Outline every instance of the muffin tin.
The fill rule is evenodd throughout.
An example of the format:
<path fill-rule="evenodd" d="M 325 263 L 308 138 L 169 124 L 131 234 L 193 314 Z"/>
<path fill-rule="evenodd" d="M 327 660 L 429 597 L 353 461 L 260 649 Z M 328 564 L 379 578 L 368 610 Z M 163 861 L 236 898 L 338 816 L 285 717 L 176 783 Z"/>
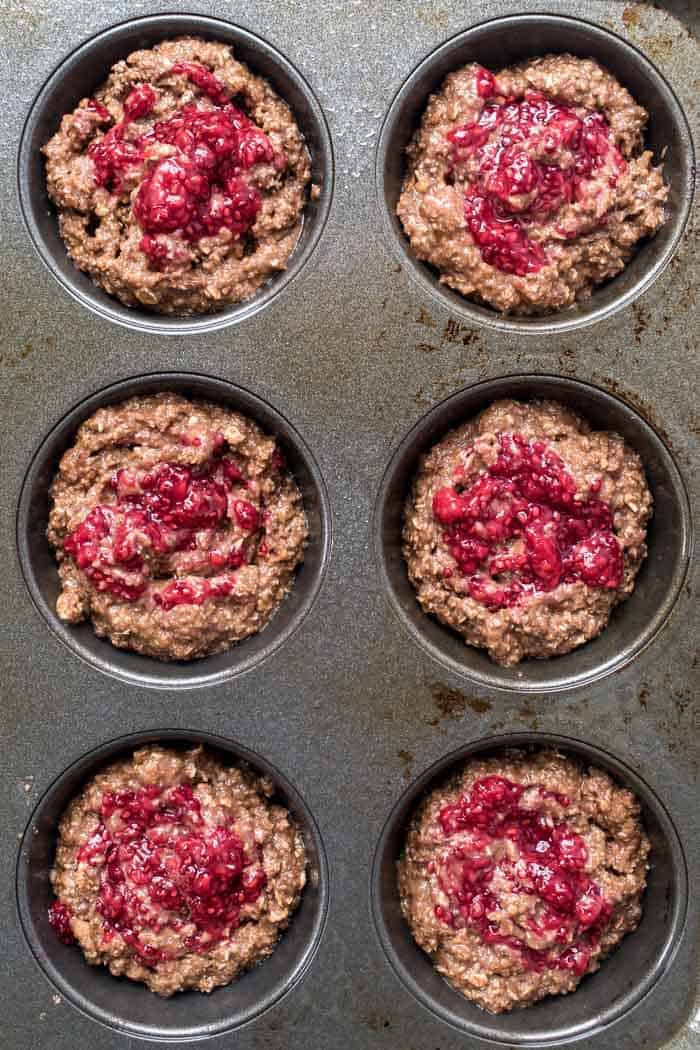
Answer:
<path fill-rule="evenodd" d="M 684 114 L 671 86 L 641 50 L 611 34 L 605 27 L 558 14 L 519 14 L 475 24 L 436 47 L 411 73 L 394 98 L 381 131 L 376 164 L 377 193 L 385 203 L 385 225 L 396 252 L 411 274 L 427 289 L 463 318 L 520 335 L 564 332 L 593 324 L 628 306 L 651 285 L 668 264 L 684 231 L 692 203 L 695 173 L 691 133 Z M 402 154 L 420 121 L 429 95 L 439 89 L 447 73 L 475 60 L 495 71 L 544 54 L 567 52 L 582 58 L 595 56 L 650 114 L 644 143 L 654 154 L 654 163 L 664 162 L 664 177 L 669 187 L 668 203 L 673 216 L 655 235 L 640 246 L 624 271 L 593 294 L 589 301 L 550 317 L 503 318 L 485 306 L 472 303 L 440 282 L 434 269 L 414 257 L 395 212 L 403 179 Z"/>
<path fill-rule="evenodd" d="M 104 318 L 149 333 L 174 334 L 206 332 L 246 319 L 273 300 L 304 266 L 314 250 L 327 219 L 333 188 L 333 157 L 329 133 L 322 111 L 308 84 L 291 63 L 266 41 L 238 26 L 209 17 L 156 15 L 115 25 L 81 44 L 59 64 L 34 100 L 22 133 L 18 159 L 18 187 L 23 217 L 35 247 L 54 277 L 76 300 Z M 190 317 L 171 317 L 124 306 L 97 286 L 90 277 L 76 268 L 66 254 L 48 196 L 41 148 L 58 129 L 62 114 L 71 112 L 83 98 L 91 95 L 104 81 L 112 65 L 135 50 L 151 47 L 165 38 L 188 34 L 232 45 L 238 58 L 264 77 L 292 107 L 312 158 L 311 182 L 319 188 L 318 198 L 309 200 L 299 241 L 286 269 L 277 274 L 252 297 L 215 314 Z"/>
<path fill-rule="evenodd" d="M 441 1048 L 576 1044 L 596 1049 L 691 1046 L 700 907 L 686 886 L 700 875 L 696 795 L 700 764 L 694 696 L 690 503 L 696 500 L 693 377 L 696 267 L 691 228 L 663 274 L 682 232 L 692 193 L 693 147 L 674 90 L 692 123 L 697 104 L 690 83 L 700 55 L 687 5 L 611 5 L 599 0 L 551 3 L 538 40 L 513 18 L 532 5 L 416 3 L 409 19 L 404 6 L 312 1 L 303 8 L 252 1 L 235 12 L 242 25 L 220 29 L 202 2 L 177 27 L 239 42 L 239 53 L 292 103 L 307 133 L 322 191 L 290 270 L 249 304 L 209 318 L 175 321 L 127 311 L 104 297 L 66 262 L 47 210 L 35 149 L 66 108 L 102 79 L 114 58 L 172 31 L 174 15 L 114 26 L 136 12 L 98 0 L 88 9 L 25 6 L 7 15 L 6 127 L 16 150 L 36 91 L 20 154 L 20 197 L 31 234 L 71 297 L 48 276 L 30 246 L 12 179 L 5 184 L 7 255 L 5 305 L 5 489 L 6 717 L 11 731 L 3 805 L 12 848 L 3 851 L 3 879 L 18 890 L 6 921 L 5 962 L 13 981 L 4 1026 L 7 1045 L 116 1050 L 147 1040 L 277 1050 L 301 1039 L 308 1048 Z M 622 276 L 570 315 L 543 321 L 510 321 L 455 299 L 405 254 L 389 217 L 398 177 L 396 148 L 446 67 L 471 58 L 470 46 L 508 47 L 506 62 L 560 45 L 602 58 L 653 112 L 649 134 L 657 152 L 666 147 L 674 217 Z M 192 665 L 163 665 L 114 650 L 86 629 L 61 626 L 52 610 L 56 574 L 43 539 L 48 478 L 77 424 L 99 405 L 156 387 L 227 401 L 281 437 L 312 521 L 312 543 L 293 590 L 267 629 L 227 655 Z M 451 996 L 399 921 L 392 869 L 411 805 L 459 756 L 508 743 L 552 743 L 604 766 L 639 793 L 656 849 L 642 925 L 574 995 L 496 1019 Z M 596 426 L 615 426 L 643 456 L 656 501 L 648 559 L 634 594 L 598 641 L 560 660 L 505 672 L 456 641 L 410 602 L 398 557 L 397 512 L 419 454 L 456 422 L 502 394 L 556 396 L 579 407 Z M 53 826 L 66 801 L 94 768 L 137 742 L 158 739 L 204 741 L 270 772 L 304 827 L 313 874 L 301 908 L 272 958 L 227 990 L 163 1001 L 86 966 L 77 951 L 51 939 L 45 918 Z"/>
<path fill-rule="evenodd" d="M 51 431 L 34 456 L 21 491 L 17 523 L 17 543 L 23 575 L 34 602 L 55 634 L 75 653 L 105 673 L 141 686 L 181 688 L 215 684 L 255 666 L 282 645 L 305 618 L 321 587 L 331 548 L 331 513 L 325 484 L 311 453 L 296 430 L 273 407 L 251 393 L 225 381 L 194 373 L 152 373 L 113 384 L 72 408 Z M 220 403 L 256 420 L 266 433 L 275 436 L 301 492 L 309 533 L 304 561 L 295 575 L 294 586 L 267 628 L 224 652 L 196 661 L 161 661 L 118 648 L 96 635 L 89 621 L 74 627 L 61 622 L 55 612 L 60 586 L 56 560 L 46 541 L 50 505 L 49 488 L 64 452 L 71 446 L 78 427 L 101 407 L 165 390 L 196 399 Z"/>

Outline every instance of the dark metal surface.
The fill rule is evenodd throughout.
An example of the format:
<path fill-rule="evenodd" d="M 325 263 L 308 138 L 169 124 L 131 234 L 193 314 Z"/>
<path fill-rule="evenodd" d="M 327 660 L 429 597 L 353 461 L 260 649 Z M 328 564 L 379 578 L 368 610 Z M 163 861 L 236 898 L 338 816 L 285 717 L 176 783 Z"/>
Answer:
<path fill-rule="evenodd" d="M 371 519 L 382 475 L 404 437 L 431 406 L 463 387 L 515 372 L 576 377 L 621 398 L 651 425 L 675 459 L 697 514 L 697 234 L 692 221 L 671 264 L 638 301 L 585 330 L 528 338 L 478 325 L 413 281 L 397 262 L 383 230 L 383 202 L 374 193 L 377 136 L 391 101 L 412 70 L 443 41 L 490 16 L 537 10 L 540 4 L 502 0 L 423 0 L 366 4 L 349 0 L 250 0 L 225 10 L 194 1 L 174 8 L 228 17 L 271 43 L 298 68 L 322 106 L 333 138 L 337 179 L 327 226 L 304 270 L 270 304 L 234 327 L 197 335 L 144 334 L 107 322 L 71 299 L 43 268 L 22 225 L 12 166 L 5 164 L 0 204 L 5 242 L 2 357 L 4 420 L 2 537 L 8 557 L 2 580 L 6 620 L 3 681 L 5 791 L 1 800 L 8 842 L 0 871 L 6 891 L 14 883 L 17 849 L 34 806 L 57 776 L 92 749 L 125 734 L 168 726 L 236 740 L 279 768 L 304 799 L 319 827 L 329 862 L 329 912 L 325 933 L 303 981 L 273 1007 L 233 1035 L 211 1036 L 206 1047 L 276 1050 L 299 1044 L 310 1050 L 459 1050 L 466 1037 L 418 1003 L 397 978 L 376 936 L 370 909 L 370 867 L 385 820 L 409 783 L 456 748 L 498 733 L 559 733 L 605 752 L 634 772 L 663 804 L 678 832 L 692 882 L 700 876 L 698 793 L 700 726 L 693 685 L 697 662 L 693 615 L 697 573 L 689 575 L 662 634 L 624 668 L 582 688 L 521 694 L 474 683 L 425 654 L 394 617 L 371 551 Z M 148 688 L 116 680 L 75 656 L 49 629 L 25 588 L 15 544 L 19 492 L 35 450 L 70 408 L 107 385 L 157 370 L 207 373 L 244 387 L 280 410 L 307 442 L 329 489 L 335 545 L 322 591 L 305 621 L 262 665 L 207 688 Z M 0 8 L 4 45 L 2 135 L 13 155 L 32 100 L 57 64 L 83 41 L 118 21 L 154 11 L 145 2 L 60 4 L 16 0 Z M 123 1049 L 144 1045 L 136 1037 L 111 1031 L 75 1010 L 41 973 L 24 938 L 12 893 L 3 899 L 4 1038 L 11 1050 Z M 580 1043 L 595 1050 L 694 1049 L 700 1037 L 700 1015 L 694 1005 L 700 913 L 697 895 L 690 893 L 686 926 L 671 965 L 640 1002 Z M 594 0 L 549 1 L 548 11 L 587 18 L 633 42 L 657 65 L 678 96 L 693 127 L 697 127 L 698 12 L 687 0 L 659 7 Z M 642 930 L 629 939 L 628 953 L 652 950 Z M 605 968 L 590 980 L 606 1000 Z M 494 1045 L 471 1033 L 469 1047 Z M 168 1002 L 154 1005 L 167 1020 Z"/>

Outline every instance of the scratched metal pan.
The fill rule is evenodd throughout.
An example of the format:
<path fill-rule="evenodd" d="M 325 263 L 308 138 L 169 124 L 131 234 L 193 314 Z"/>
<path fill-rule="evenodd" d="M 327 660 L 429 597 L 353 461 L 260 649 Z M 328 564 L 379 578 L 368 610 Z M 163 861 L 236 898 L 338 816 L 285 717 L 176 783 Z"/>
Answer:
<path fill-rule="evenodd" d="M 190 14 L 156 14 L 142 5 L 25 0 L 0 11 L 5 60 L 0 71 L 7 150 L 19 167 L 1 171 L 6 242 L 2 350 L 5 498 L 4 639 L 5 790 L 0 801 L 9 846 L 0 857 L 5 896 L 3 957 L 8 981 L 2 1035 L 8 1048 L 128 1050 L 147 1041 L 244 1050 L 375 1050 L 460 1050 L 465 1047 L 580 1045 L 593 1050 L 696 1050 L 698 1022 L 692 1015 L 700 938 L 700 901 L 688 888 L 700 878 L 697 789 L 700 754 L 694 684 L 692 517 L 698 498 L 693 334 L 698 273 L 690 211 L 695 162 L 687 118 L 697 113 L 698 13 L 684 0 L 658 7 L 593 0 L 551 0 L 546 16 L 524 0 L 369 5 L 320 0 L 299 4 L 246 0 L 225 20 L 196 0 Z M 76 270 L 66 256 L 45 191 L 40 147 L 68 110 L 104 80 L 110 65 L 133 49 L 185 31 L 227 41 L 291 103 L 305 135 L 321 197 L 310 203 L 291 266 L 249 302 L 203 318 L 169 319 L 119 306 Z M 303 493 L 312 533 L 306 561 L 279 612 L 260 635 L 216 658 L 171 666 L 121 651 L 56 617 L 57 575 L 45 538 L 50 476 L 79 423 L 98 407 L 141 391 L 163 388 L 212 399 L 246 412 L 279 437 Z M 407 145 L 428 96 L 449 70 L 474 59 L 494 67 L 547 51 L 567 50 L 603 61 L 650 112 L 648 142 L 670 182 L 670 219 L 622 274 L 578 308 L 547 319 L 507 319 L 451 293 L 411 253 L 394 215 Z M 551 745 L 607 769 L 640 797 L 653 854 L 642 924 L 577 992 L 496 1019 L 452 992 L 412 941 L 400 914 L 394 870 L 413 805 L 458 762 L 506 744 Z M 558 398 L 629 441 L 644 461 L 655 502 L 647 560 L 634 593 L 598 640 L 565 657 L 502 670 L 421 611 L 409 587 L 400 551 L 401 510 L 420 456 L 451 427 L 503 395 Z M 141 742 L 159 739 L 177 746 L 198 741 L 268 772 L 302 827 L 310 854 L 309 882 L 301 907 L 272 957 L 229 988 L 165 1000 L 85 964 L 78 950 L 55 941 L 45 917 L 57 821 L 68 799 L 99 766 Z"/>

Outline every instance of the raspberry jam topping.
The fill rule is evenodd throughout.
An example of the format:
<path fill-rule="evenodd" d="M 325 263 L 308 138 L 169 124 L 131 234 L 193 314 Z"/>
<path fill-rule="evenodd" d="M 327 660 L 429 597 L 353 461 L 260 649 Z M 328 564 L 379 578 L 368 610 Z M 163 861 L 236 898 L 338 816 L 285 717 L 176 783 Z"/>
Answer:
<path fill-rule="evenodd" d="M 441 832 L 452 842 L 432 871 L 437 870 L 439 886 L 449 903 L 435 906 L 436 917 L 449 926 L 474 930 L 486 944 L 504 944 L 520 955 L 525 970 L 570 969 L 580 976 L 587 970 L 591 955 L 613 910 L 596 883 L 584 874 L 589 855 L 584 840 L 564 821 L 553 818 L 542 805 L 550 799 L 565 810 L 571 801 L 537 786 L 526 787 L 494 774 L 480 779 L 456 803 L 443 806 L 438 817 Z M 512 895 L 527 896 L 528 906 L 513 918 Z M 526 942 L 528 938 L 549 943 L 548 947 L 530 948 Z M 522 929 L 522 939 L 513 933 L 515 923 Z"/>
<path fill-rule="evenodd" d="M 204 464 L 194 467 L 164 462 L 147 471 L 133 472 L 122 468 L 113 475 L 107 492 L 113 501 L 97 504 L 64 540 L 64 551 L 100 591 L 106 591 L 125 601 L 137 601 L 151 586 L 154 603 L 168 611 L 181 604 L 200 605 L 206 600 L 226 597 L 234 591 L 235 577 L 229 572 L 253 561 L 264 530 L 263 514 L 244 495 L 248 486 L 240 467 L 224 452 L 225 442 L 214 440 L 214 453 Z M 176 576 L 160 590 L 154 580 L 168 576 Z M 191 446 L 196 436 L 186 435 L 182 443 Z"/>
<path fill-rule="evenodd" d="M 581 581 L 591 587 L 618 589 L 623 577 L 623 554 L 614 533 L 612 512 L 608 504 L 590 495 L 586 499 L 578 496 L 575 482 L 557 453 L 540 440 L 529 440 L 520 434 L 502 433 L 498 435 L 499 451 L 496 461 L 468 485 L 438 489 L 433 498 L 433 515 L 444 528 L 443 539 L 462 576 L 467 578 L 469 596 L 493 609 L 514 606 L 526 598 L 552 590 L 561 584 Z M 597 492 L 601 485 L 594 483 L 590 491 Z"/>
<path fill-rule="evenodd" d="M 102 794 L 99 825 L 78 853 L 78 863 L 86 864 L 99 872 L 99 893 L 96 907 L 103 920 L 103 941 L 108 942 L 118 934 L 144 964 L 155 967 L 159 962 L 206 950 L 232 935 L 239 925 L 246 908 L 258 900 L 267 882 L 257 854 L 252 858 L 238 835 L 229 825 L 205 822 L 199 801 L 188 783 L 170 789 L 151 784 L 136 791 L 126 789 Z M 50 922 L 60 937 L 67 907 L 56 901 L 50 910 Z"/>
<path fill-rule="evenodd" d="M 201 92 L 212 100 L 215 104 L 223 106 L 230 100 L 230 94 L 221 82 L 206 67 L 190 61 L 182 61 L 175 64 L 169 72 L 170 74 L 183 75 L 192 83 L 198 87 Z"/>
<path fill-rule="evenodd" d="M 74 943 L 75 939 L 70 926 L 70 921 L 72 913 L 69 907 L 56 899 L 49 908 L 49 923 L 55 934 L 62 943 L 69 945 Z"/>
<path fill-rule="evenodd" d="M 479 66 L 475 75 L 476 94 L 485 101 L 477 120 L 449 131 L 447 137 L 452 146 L 453 168 L 467 181 L 464 202 L 466 224 L 485 261 L 502 271 L 522 276 L 537 272 L 548 260 L 540 242 L 531 235 L 565 206 L 580 202 L 595 191 L 591 181 L 604 175 L 606 185 L 613 188 L 627 164 L 610 139 L 610 127 L 601 112 L 572 108 L 531 90 L 520 99 L 491 100 L 498 87 L 491 73 Z M 578 235 L 576 228 L 558 226 L 558 235 L 567 238 Z"/>
<path fill-rule="evenodd" d="M 185 104 L 168 119 L 160 121 L 138 136 L 129 129 L 132 122 L 150 114 L 159 95 L 148 83 L 136 86 L 124 102 L 124 117 L 88 148 L 96 184 L 114 193 L 121 192 L 128 171 L 147 166 L 133 204 L 133 213 L 144 233 L 139 245 L 154 269 L 164 269 L 172 257 L 172 248 L 157 235 L 179 233 L 190 244 L 227 230 L 237 240 L 253 227 L 262 204 L 260 193 L 244 176 L 257 164 L 274 164 L 279 171 L 287 164 L 285 156 L 276 153 L 267 135 L 230 101 L 230 93 L 208 69 L 194 62 L 179 62 L 164 74 L 183 74 L 208 100 L 206 108 L 195 102 Z M 112 119 L 102 104 L 93 100 L 88 104 L 104 119 Z M 163 147 L 171 147 L 164 157 Z"/>
<path fill-rule="evenodd" d="M 104 187 L 113 193 L 120 193 L 124 176 L 128 169 L 140 165 L 144 158 L 144 150 L 141 140 L 131 141 L 126 139 L 127 130 L 130 123 L 149 114 L 158 98 L 155 91 L 150 85 L 142 84 L 134 88 L 127 97 L 124 103 L 124 118 L 107 131 L 100 140 L 91 144 L 88 149 L 88 155 L 94 164 L 94 176 L 96 184 Z M 104 105 L 96 100 L 89 100 L 88 107 L 98 114 L 102 122 L 111 121 L 111 115 Z"/>

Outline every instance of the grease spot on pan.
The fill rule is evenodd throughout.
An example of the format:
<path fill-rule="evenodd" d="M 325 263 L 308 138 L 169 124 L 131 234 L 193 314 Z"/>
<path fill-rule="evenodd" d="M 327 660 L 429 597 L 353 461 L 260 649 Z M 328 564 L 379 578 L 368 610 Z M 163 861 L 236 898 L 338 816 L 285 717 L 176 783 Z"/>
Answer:
<path fill-rule="evenodd" d="M 492 705 L 490 700 L 472 695 L 466 695 L 459 690 L 436 682 L 431 688 L 432 699 L 439 714 L 439 718 L 434 724 L 445 718 L 457 720 L 463 715 L 468 707 L 477 715 L 485 714 L 491 710 Z"/>
<path fill-rule="evenodd" d="M 402 774 L 405 779 L 410 780 L 413 774 L 413 763 L 415 759 L 414 753 L 405 749 L 400 749 L 397 753 L 398 757 L 401 762 L 403 767 Z"/>

